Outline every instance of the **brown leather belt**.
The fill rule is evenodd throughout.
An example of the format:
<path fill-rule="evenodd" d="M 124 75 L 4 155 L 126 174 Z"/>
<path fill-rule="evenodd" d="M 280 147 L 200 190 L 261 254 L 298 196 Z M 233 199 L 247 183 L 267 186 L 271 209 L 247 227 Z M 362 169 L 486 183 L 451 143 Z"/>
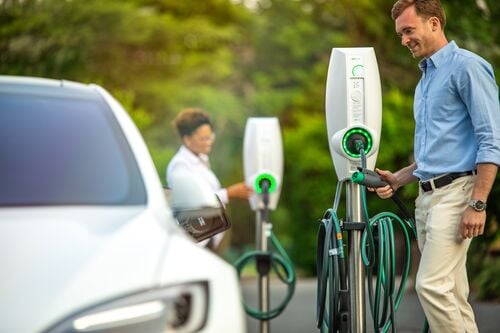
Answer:
<path fill-rule="evenodd" d="M 451 183 L 456 179 L 462 177 L 472 175 L 473 175 L 477 172 L 474 170 L 470 171 L 453 173 L 449 173 L 445 175 L 426 181 L 422 181 L 419 183 L 421 187 L 424 192 L 432 191 L 433 189 L 437 189 L 445 186 Z"/>

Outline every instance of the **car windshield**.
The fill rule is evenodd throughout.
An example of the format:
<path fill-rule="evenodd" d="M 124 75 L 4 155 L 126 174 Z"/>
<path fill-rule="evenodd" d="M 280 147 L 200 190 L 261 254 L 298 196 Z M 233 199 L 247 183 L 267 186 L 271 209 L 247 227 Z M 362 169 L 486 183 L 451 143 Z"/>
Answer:
<path fill-rule="evenodd" d="M 97 94 L 92 98 L 65 97 L 45 94 L 0 93 L 0 206 L 80 205 L 141 205 L 146 203 L 146 194 L 141 175 L 131 150 L 111 110 Z"/>

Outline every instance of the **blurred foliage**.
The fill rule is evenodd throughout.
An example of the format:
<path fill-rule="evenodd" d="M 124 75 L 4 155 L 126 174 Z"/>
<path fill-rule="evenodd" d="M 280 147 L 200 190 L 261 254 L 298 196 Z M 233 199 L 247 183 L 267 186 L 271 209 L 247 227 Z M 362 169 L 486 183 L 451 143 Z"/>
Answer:
<path fill-rule="evenodd" d="M 484 300 L 491 300 L 500 301 L 500 279 L 497 278 L 500 276 L 500 259 L 497 257 L 487 257 L 484 261 L 484 267 L 479 271 L 477 276 L 474 280 L 477 288 L 477 298 Z"/>
<path fill-rule="evenodd" d="M 396 36 L 390 14 L 393 0 L 108 0 L 0 0 L 0 73 L 58 78 L 102 84 L 122 102 L 144 135 L 160 176 L 164 181 L 166 165 L 180 143 L 170 123 L 178 111 L 187 106 L 200 106 L 212 114 L 218 136 L 212 157 L 213 167 L 224 185 L 242 180 L 242 141 L 246 119 L 251 116 L 274 116 L 280 119 L 285 149 L 285 174 L 279 209 L 271 214 L 276 233 L 303 274 L 315 274 L 315 244 L 317 221 L 332 203 L 337 180 L 329 153 L 324 114 L 324 99 L 327 68 L 332 47 L 351 47 L 370 46 L 375 49 L 382 79 L 383 101 L 383 128 L 377 165 L 382 169 L 395 170 L 412 163 L 414 121 L 412 113 L 413 90 L 420 76 L 417 63 Z M 500 2 L 496 0 L 443 0 L 448 19 L 446 30 L 449 39 L 457 40 L 458 45 L 480 54 L 496 68 L 500 63 L 499 24 Z M 500 218 L 500 183 L 497 178 L 488 205 L 489 227 L 486 236 L 474 240 L 469 263 L 478 286 L 483 291 L 498 271 L 498 261 L 486 259 L 498 237 L 498 222 Z M 231 231 L 231 255 L 250 246 L 254 239 L 254 215 L 246 203 L 234 202 L 229 207 L 234 227 Z M 393 204 L 369 195 L 369 209 L 374 213 L 384 210 L 395 211 Z M 411 209 L 417 192 L 416 184 L 400 190 L 401 196 Z"/>

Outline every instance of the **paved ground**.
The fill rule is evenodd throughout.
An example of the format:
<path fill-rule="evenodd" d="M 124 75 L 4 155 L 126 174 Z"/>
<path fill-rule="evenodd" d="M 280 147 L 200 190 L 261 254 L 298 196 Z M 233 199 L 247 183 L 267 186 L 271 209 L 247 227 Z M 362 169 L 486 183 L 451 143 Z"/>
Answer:
<path fill-rule="evenodd" d="M 271 333 L 295 333 L 318 332 L 315 325 L 316 307 L 316 279 L 305 279 L 298 281 L 294 296 L 289 305 L 281 315 L 271 321 Z M 397 314 L 397 333 L 416 333 L 421 332 L 423 320 L 423 313 L 418 302 L 417 296 L 410 288 L 404 296 L 399 310 Z M 500 303 L 493 303 L 477 302 L 473 300 L 472 301 L 480 333 L 495 333 L 500 332 Z M 257 307 L 257 297 L 258 293 L 257 286 L 257 281 L 253 279 L 244 279 L 242 283 L 245 302 L 253 307 Z M 279 281 L 271 281 L 271 300 L 278 304 L 283 298 L 285 294 L 285 289 Z M 247 320 L 248 333 L 256 333 L 260 332 L 258 321 L 249 317 Z M 367 313 L 367 332 L 373 332 L 371 324 L 371 315 Z"/>

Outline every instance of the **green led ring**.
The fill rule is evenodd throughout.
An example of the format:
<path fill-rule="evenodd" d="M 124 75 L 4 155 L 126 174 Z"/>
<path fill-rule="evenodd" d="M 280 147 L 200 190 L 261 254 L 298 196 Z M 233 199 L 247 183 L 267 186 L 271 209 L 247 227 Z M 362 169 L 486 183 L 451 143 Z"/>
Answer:
<path fill-rule="evenodd" d="M 345 153 L 349 156 L 355 158 L 359 158 L 362 156 L 358 153 L 354 153 L 350 151 L 347 145 L 349 139 L 352 135 L 357 134 L 361 135 L 362 136 L 366 139 L 367 143 L 367 147 L 365 147 L 365 154 L 369 153 L 372 148 L 373 144 L 372 136 L 371 135 L 366 129 L 358 127 L 354 127 L 356 128 L 352 128 L 346 132 L 343 138 L 342 143 L 342 147 Z"/>
<path fill-rule="evenodd" d="M 364 66 L 362 65 L 357 65 L 353 67 L 352 70 L 352 74 L 353 76 L 357 76 L 356 73 L 356 69 L 359 68 L 364 68 Z"/>
<path fill-rule="evenodd" d="M 275 191 L 277 183 L 275 177 L 272 175 L 268 173 L 262 173 L 256 177 L 256 179 L 254 183 L 254 186 L 256 193 L 260 194 L 262 193 L 262 189 L 260 186 L 260 182 L 265 179 L 267 179 L 270 183 L 269 193 L 271 193 Z"/>

